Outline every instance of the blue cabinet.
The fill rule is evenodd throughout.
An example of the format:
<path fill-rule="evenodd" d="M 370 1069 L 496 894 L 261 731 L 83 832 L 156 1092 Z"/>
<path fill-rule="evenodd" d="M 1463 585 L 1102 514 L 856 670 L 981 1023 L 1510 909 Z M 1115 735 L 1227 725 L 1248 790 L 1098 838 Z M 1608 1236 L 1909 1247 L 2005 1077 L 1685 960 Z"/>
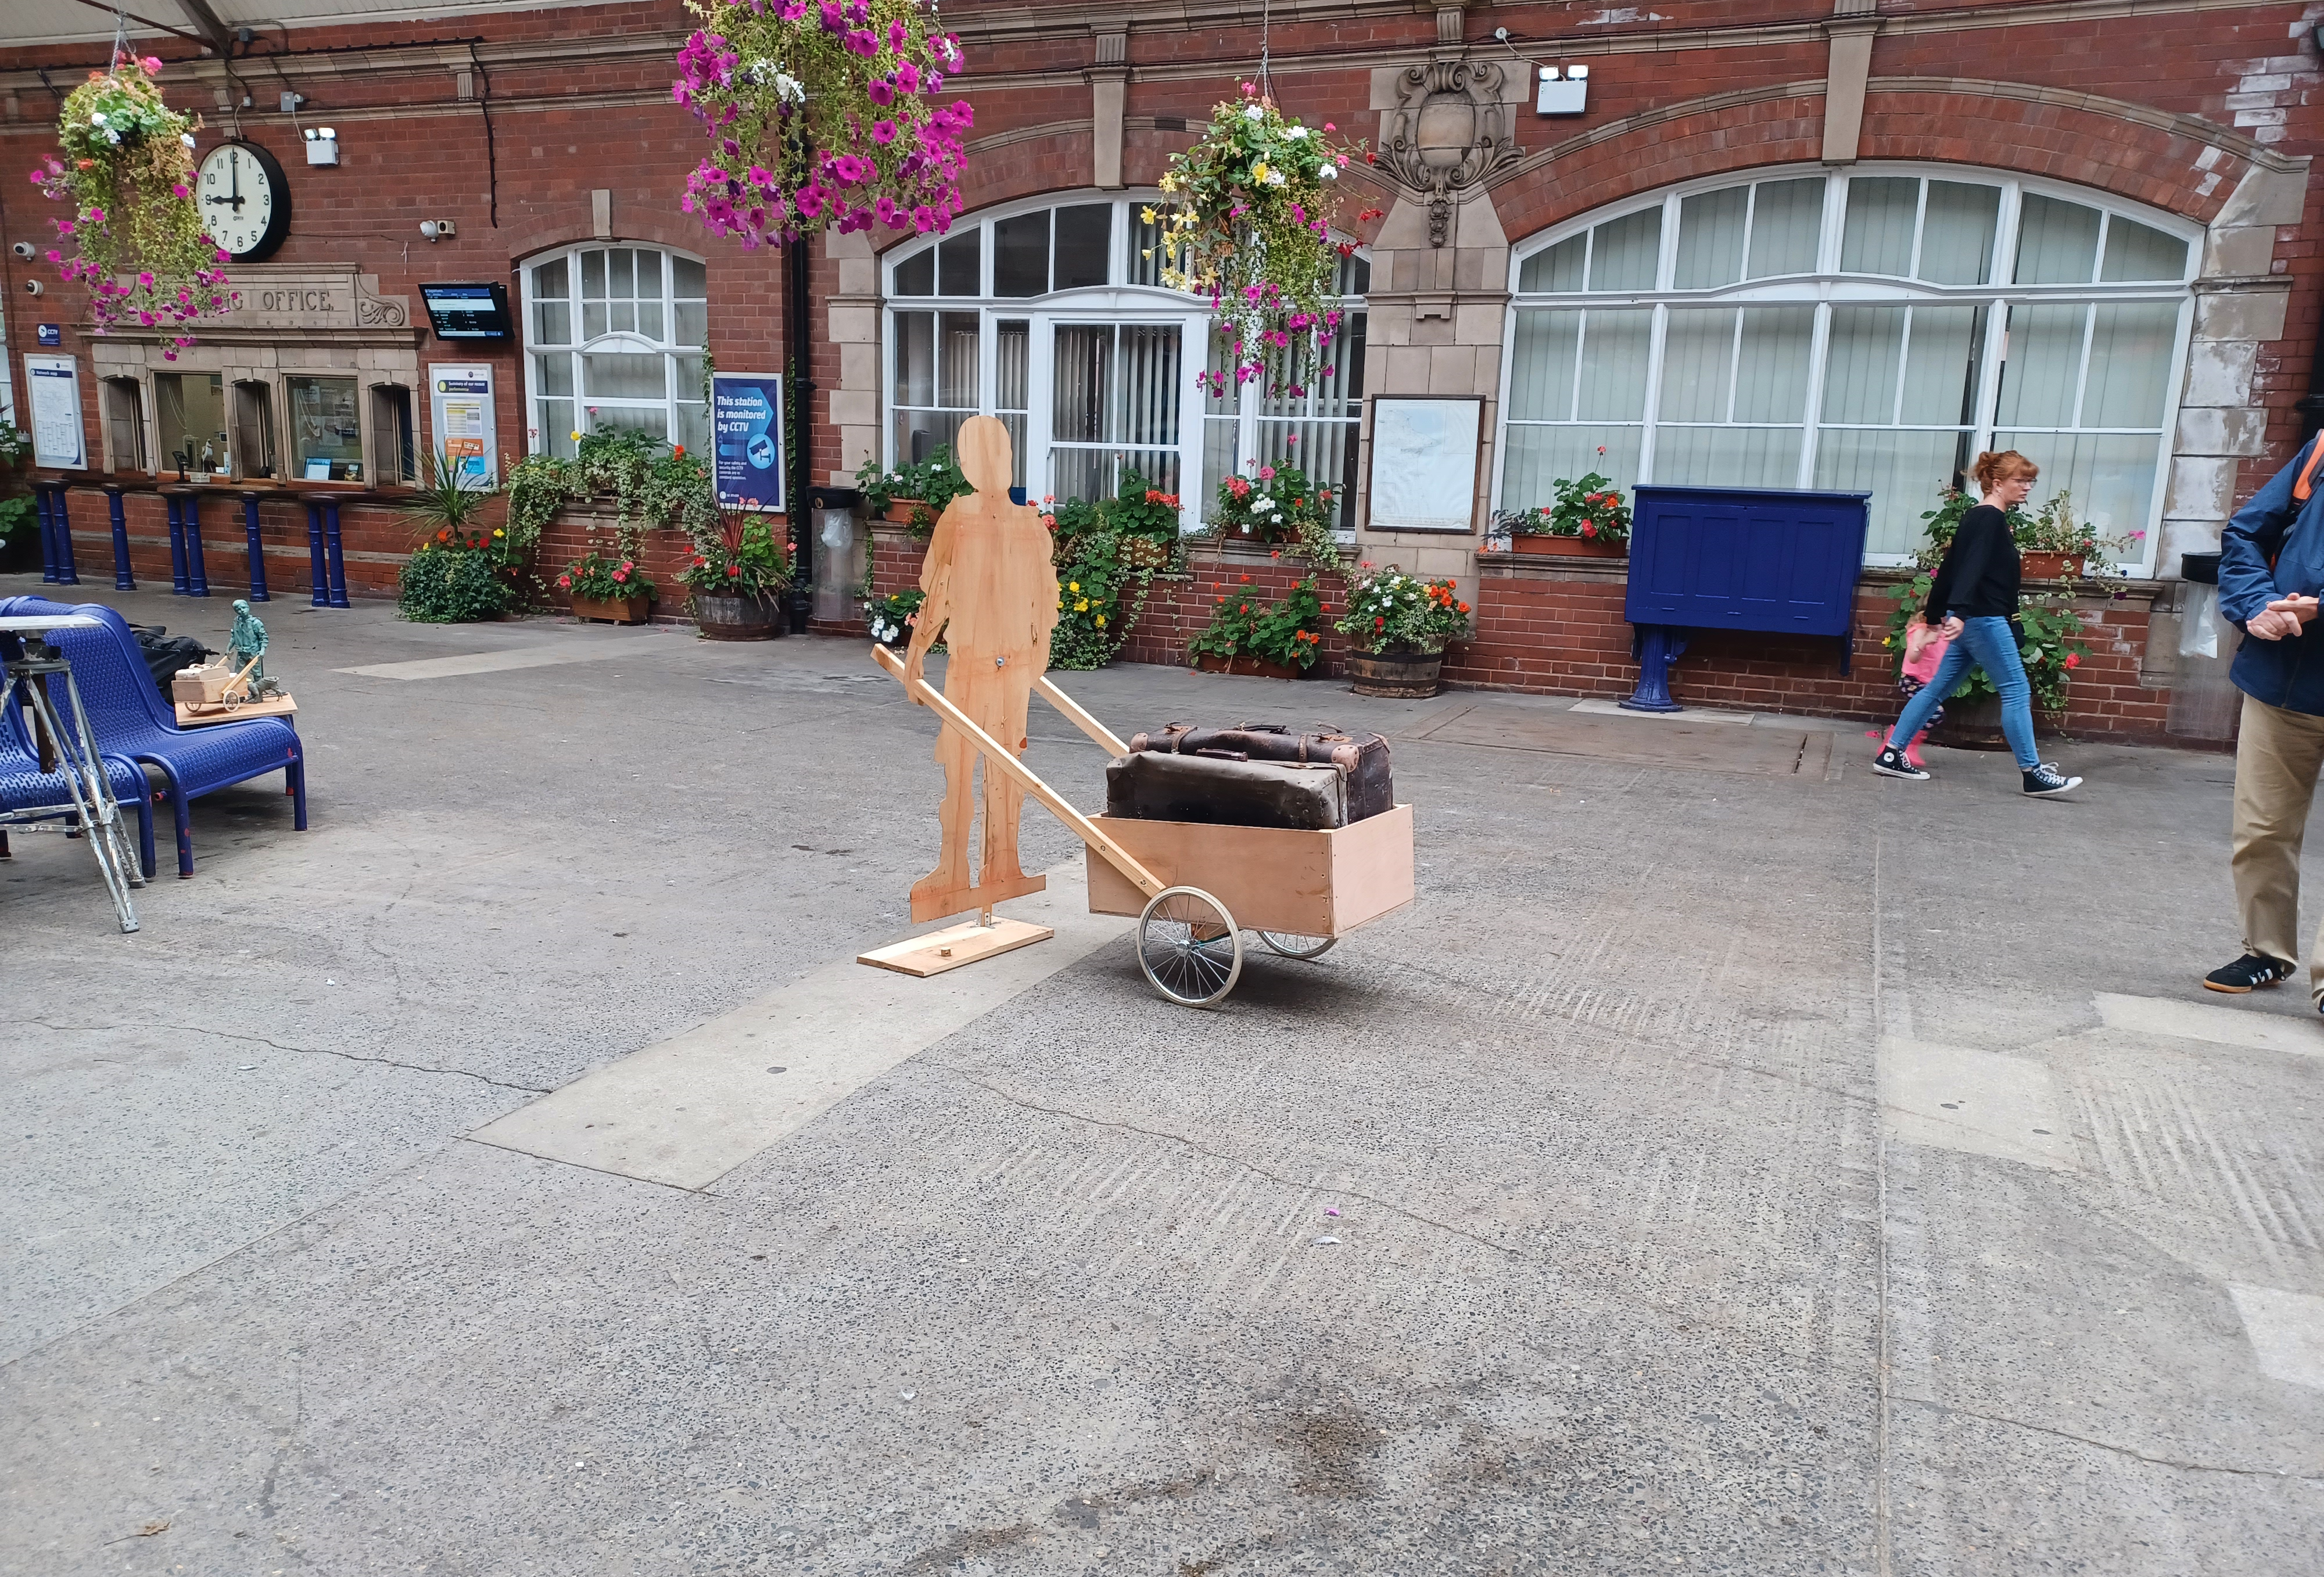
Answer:
<path fill-rule="evenodd" d="M 1677 711 L 1667 692 L 1667 665 L 1686 645 L 1686 631 L 1717 629 L 1838 638 L 1841 673 L 1849 672 L 1856 595 L 1868 523 L 1868 493 L 1643 484 L 1636 487 L 1626 611 L 1642 668 L 1637 691 L 1624 706 L 1641 710 Z"/>

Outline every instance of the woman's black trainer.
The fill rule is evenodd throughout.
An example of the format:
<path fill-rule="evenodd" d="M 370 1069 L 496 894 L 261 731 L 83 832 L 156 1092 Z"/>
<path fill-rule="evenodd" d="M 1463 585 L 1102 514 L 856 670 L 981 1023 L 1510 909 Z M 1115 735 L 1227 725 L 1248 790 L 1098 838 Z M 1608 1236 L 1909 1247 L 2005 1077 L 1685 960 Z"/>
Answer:
<path fill-rule="evenodd" d="M 1932 775 L 1910 762 L 1904 752 L 1892 745 L 1886 745 L 1879 752 L 1873 765 L 1873 770 L 1882 775 L 1914 780 L 1926 780 Z"/>
<path fill-rule="evenodd" d="M 2247 954 L 2238 959 L 2212 972 L 2205 977 L 2204 983 L 2209 990 L 2233 994 L 2245 994 L 2256 988 L 2272 987 L 2292 975 L 2298 966 L 2294 964 L 2257 954 Z"/>
<path fill-rule="evenodd" d="M 2024 794 L 2033 797 L 2053 797 L 2064 794 L 2080 786 L 2083 779 L 2079 777 L 2066 777 L 2059 773 L 2053 763 L 2043 763 L 2033 769 L 2024 770 L 2023 774 Z"/>

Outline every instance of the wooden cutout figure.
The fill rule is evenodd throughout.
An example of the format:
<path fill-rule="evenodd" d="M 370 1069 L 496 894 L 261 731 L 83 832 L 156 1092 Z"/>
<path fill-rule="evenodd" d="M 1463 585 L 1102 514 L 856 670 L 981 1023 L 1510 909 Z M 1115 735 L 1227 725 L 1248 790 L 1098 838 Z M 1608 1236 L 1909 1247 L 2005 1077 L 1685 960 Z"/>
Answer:
<path fill-rule="evenodd" d="M 1013 469 L 1010 434 L 998 418 L 978 415 L 964 421 L 955 444 L 960 467 L 973 491 L 949 503 L 933 527 L 920 582 L 925 595 L 906 657 L 907 680 L 922 680 L 926 654 L 940 637 L 949 649 L 944 696 L 989 734 L 1021 756 L 1027 742 L 1028 715 L 1034 682 L 1046 672 L 1059 600 L 1051 536 L 1035 507 L 1010 503 L 1008 493 Z M 1018 838 L 1024 792 L 1012 779 L 987 766 L 983 777 L 984 838 L 981 868 L 972 886 L 968 841 L 974 806 L 972 781 L 978 750 L 968 738 L 948 725 L 939 734 L 935 752 L 947 780 L 940 817 L 942 842 L 939 867 L 910 890 L 915 923 L 1045 890 L 1045 879 L 1021 872 Z"/>

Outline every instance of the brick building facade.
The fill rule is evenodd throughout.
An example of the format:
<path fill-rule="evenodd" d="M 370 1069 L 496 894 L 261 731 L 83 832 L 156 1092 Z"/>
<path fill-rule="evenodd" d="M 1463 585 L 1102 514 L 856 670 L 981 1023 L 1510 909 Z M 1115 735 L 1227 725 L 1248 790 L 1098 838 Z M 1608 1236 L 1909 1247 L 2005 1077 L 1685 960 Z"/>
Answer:
<path fill-rule="evenodd" d="M 1478 638 L 1447 666 L 1456 683 L 1619 694 L 1632 679 L 1618 565 L 1549 566 L 1503 552 L 1493 515 L 1542 502 L 1548 482 L 1597 464 L 1624 487 L 1642 480 L 1864 488 L 1876 515 L 1854 675 L 1842 681 L 1830 654 L 1737 636 L 1702 641 L 1675 670 L 1680 698 L 1872 716 L 1891 704 L 1877 642 L 1891 581 L 1940 485 L 1974 447 L 2025 448 L 2123 544 L 2126 595 L 2084 607 L 2097 655 L 2075 681 L 2074 727 L 2130 737 L 2216 733 L 2216 659 L 2181 657 L 2180 554 L 2213 546 L 2224 518 L 2297 447 L 2324 304 L 2307 172 L 2319 129 L 2318 5 L 2141 0 L 1837 0 L 1831 7 L 1666 0 L 1658 9 L 1283 0 L 1267 10 L 1270 85 L 1286 109 L 1367 140 L 1382 156 L 1345 184 L 1358 263 L 1343 281 L 1359 324 L 1338 381 L 1293 408 L 1240 409 L 1194 390 L 1204 353 L 1201 316 L 1140 271 L 1136 215 L 1175 152 L 1261 57 L 1260 7 L 948 6 L 971 58 L 956 86 L 977 111 L 956 251 L 916 237 L 833 236 L 813 244 L 810 453 L 816 477 L 844 483 L 864 459 L 909 460 L 979 409 L 1013 420 L 1033 491 L 1102 486 L 1125 457 L 1167 475 L 1194 512 L 1225 470 L 1291 456 L 1351 485 L 1346 523 L 1360 558 L 1457 577 L 1479 610 Z M 502 461 L 562 439 L 558 357 L 590 374 L 582 326 L 544 327 L 544 270 L 567 256 L 576 309 L 586 268 L 659 271 L 669 432 L 689 430 L 678 392 L 700 353 L 733 370 L 783 368 L 781 260 L 709 238 L 676 203 L 699 134 L 667 92 L 688 18 L 674 3 L 500 10 L 453 1 L 418 22 L 315 3 L 239 36 L 235 5 L 212 0 L 223 41 L 141 32 L 175 102 L 274 152 L 289 176 L 294 222 L 273 260 L 236 272 L 243 289 L 336 281 L 345 320 L 257 315 L 204 338 L 178 365 L 267 391 L 283 423 L 319 376 L 352 380 L 373 484 L 398 388 L 412 390 L 418 442 L 430 445 L 425 367 L 475 359 L 493 366 Z M 75 355 L 93 472 L 162 454 L 153 347 L 88 337 L 46 267 L 7 256 L 10 387 L 22 404 L 25 355 Z M 1432 530 L 1375 528 L 1370 443 L 1381 395 L 1470 399 L 1480 406 L 1473 486 Z M 17 45 L 0 52 L 0 147 L 24 170 L 49 146 L 57 90 L 105 52 L 53 8 L 5 0 Z M 474 354 L 431 341 L 417 311 L 421 284 L 501 281 L 526 321 L 521 342 Z M 392 514 L 368 502 L 346 508 L 350 585 L 388 588 L 406 540 Z M 262 530 L 276 585 L 299 586 L 308 563 L 303 512 L 268 498 Z M 167 573 L 161 503 L 125 480 L 124 516 L 139 574 Z M 108 561 L 106 500 L 85 484 L 71 501 L 82 566 Z M 23 183 L 0 186 L 5 240 L 46 239 L 46 206 Z M 1117 427 L 1094 368 L 1143 383 L 1144 427 Z M 1167 661 L 1184 649 L 1163 598 L 1128 655 Z M 1589 68 L 1581 114 L 1536 114 L 1542 71 L 1570 83 Z M 706 279 L 698 344 L 678 332 L 684 290 Z M 332 126 L 339 162 L 306 165 L 303 133 Z M 142 456 L 123 430 L 130 386 L 148 431 Z"/>

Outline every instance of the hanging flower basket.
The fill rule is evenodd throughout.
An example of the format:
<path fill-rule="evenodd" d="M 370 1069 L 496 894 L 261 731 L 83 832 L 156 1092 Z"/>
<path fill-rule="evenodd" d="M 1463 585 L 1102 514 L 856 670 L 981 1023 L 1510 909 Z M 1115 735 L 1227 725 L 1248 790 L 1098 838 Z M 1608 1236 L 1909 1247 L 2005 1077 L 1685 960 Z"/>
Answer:
<path fill-rule="evenodd" d="M 65 246 L 47 252 L 68 282 L 84 282 L 90 292 L 95 333 L 126 327 L 175 329 L 163 346 L 166 360 L 194 340 L 188 325 L 228 311 L 238 302 L 220 265 L 227 257 L 203 228 L 194 190 L 193 134 L 200 121 L 169 109 L 154 79 L 162 63 L 117 53 L 111 72 L 94 73 L 65 99 L 58 124 L 64 161 L 51 156 L 30 178 L 50 198 L 70 206 L 74 217 L 51 220 Z"/>
<path fill-rule="evenodd" d="M 697 116 L 715 143 L 689 177 L 681 204 L 715 234 L 738 237 L 746 247 L 830 228 L 847 233 L 881 226 L 923 233 L 945 230 L 961 209 L 962 136 L 973 122 L 968 102 L 936 103 L 946 76 L 957 72 L 964 58 L 956 37 L 933 27 L 915 0 L 687 0 L 703 24 L 680 51 L 673 97 Z"/>
<path fill-rule="evenodd" d="M 1337 265 L 1354 245 L 1333 240 L 1331 223 L 1337 208 L 1333 187 L 1354 157 L 1365 157 L 1360 144 L 1336 144 L 1331 122 L 1318 133 L 1283 113 L 1254 83 L 1245 82 L 1240 101 L 1220 103 L 1196 146 L 1176 156 L 1160 183 L 1169 200 L 1162 211 L 1148 207 L 1143 218 L 1161 226 L 1162 279 L 1165 285 L 1210 298 L 1218 333 L 1230 343 L 1236 382 L 1263 381 L 1269 392 L 1302 396 L 1342 317 L 1336 304 Z M 1201 374 L 1214 392 L 1225 392 L 1227 374 Z"/>

